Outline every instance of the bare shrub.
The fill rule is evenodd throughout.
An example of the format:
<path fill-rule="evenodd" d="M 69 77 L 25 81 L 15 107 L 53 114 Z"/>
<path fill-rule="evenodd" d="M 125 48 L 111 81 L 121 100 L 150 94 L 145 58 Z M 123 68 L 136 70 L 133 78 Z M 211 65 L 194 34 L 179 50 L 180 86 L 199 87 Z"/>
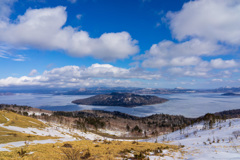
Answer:
<path fill-rule="evenodd" d="M 67 143 L 65 143 L 62 147 L 68 148 L 72 148 L 72 145 Z"/>
<path fill-rule="evenodd" d="M 229 137 L 229 142 L 232 142 L 233 141 L 233 137 Z"/>
<path fill-rule="evenodd" d="M 61 148 L 61 150 L 64 154 L 64 159 L 67 160 L 81 160 L 82 152 L 81 154 L 80 149 L 70 148 Z"/>
<path fill-rule="evenodd" d="M 237 146 L 232 144 L 232 148 L 238 153 L 238 151 Z"/>
<path fill-rule="evenodd" d="M 197 134 L 197 131 L 196 129 L 193 133 L 196 137 Z"/>
<path fill-rule="evenodd" d="M 25 150 L 24 151 L 22 147 L 21 150 L 17 152 L 19 156 L 24 157 L 26 155 L 26 151 Z"/>
<path fill-rule="evenodd" d="M 240 136 L 240 129 L 239 131 L 235 131 L 232 133 L 236 139 Z"/>

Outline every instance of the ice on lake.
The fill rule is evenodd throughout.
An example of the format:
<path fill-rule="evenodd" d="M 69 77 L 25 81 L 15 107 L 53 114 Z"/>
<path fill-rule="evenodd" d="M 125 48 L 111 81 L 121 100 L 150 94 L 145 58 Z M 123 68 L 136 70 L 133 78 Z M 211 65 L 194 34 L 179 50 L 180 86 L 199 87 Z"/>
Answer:
<path fill-rule="evenodd" d="M 161 104 L 134 107 L 134 108 L 117 107 L 113 106 L 98 106 L 76 105 L 71 103 L 71 101 L 78 99 L 90 97 L 92 95 L 61 95 L 39 94 L 20 94 L 4 96 L 0 96 L 0 104 L 9 104 L 26 105 L 43 109 L 58 111 L 65 111 L 88 110 L 97 110 L 114 111 L 118 111 L 129 114 L 139 116 L 145 116 L 162 113 L 166 114 L 177 115 L 183 115 L 187 117 L 196 117 L 201 116 L 207 113 L 212 113 L 227 110 L 236 109 L 240 109 L 240 96 L 223 96 L 219 93 L 192 93 L 190 94 L 177 94 L 161 95 L 157 95 L 157 96 L 169 99 L 169 101 L 165 103 Z"/>

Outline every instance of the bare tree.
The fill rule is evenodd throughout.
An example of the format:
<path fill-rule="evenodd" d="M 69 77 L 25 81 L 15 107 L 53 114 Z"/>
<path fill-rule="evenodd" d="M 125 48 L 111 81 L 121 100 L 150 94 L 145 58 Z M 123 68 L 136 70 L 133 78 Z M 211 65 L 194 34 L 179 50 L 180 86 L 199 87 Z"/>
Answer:
<path fill-rule="evenodd" d="M 239 131 L 235 131 L 232 133 L 236 139 L 240 136 L 240 129 Z"/>

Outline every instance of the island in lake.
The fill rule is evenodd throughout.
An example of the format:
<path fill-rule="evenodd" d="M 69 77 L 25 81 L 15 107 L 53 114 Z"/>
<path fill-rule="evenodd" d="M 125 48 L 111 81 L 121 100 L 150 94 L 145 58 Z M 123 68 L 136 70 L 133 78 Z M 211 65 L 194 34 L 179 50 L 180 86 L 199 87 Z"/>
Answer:
<path fill-rule="evenodd" d="M 107 94 L 102 94 L 98 95 L 83 99 L 80 99 L 72 101 L 72 103 L 86 105 L 108 106 L 116 106 L 129 107 L 133 107 L 145 105 L 149 105 L 163 103 L 169 100 L 155 96 L 149 95 L 140 95 L 129 93 L 123 93 L 113 92 L 115 93 Z"/>
<path fill-rule="evenodd" d="M 240 94 L 230 92 L 228 93 L 221 94 L 224 96 L 240 96 Z"/>

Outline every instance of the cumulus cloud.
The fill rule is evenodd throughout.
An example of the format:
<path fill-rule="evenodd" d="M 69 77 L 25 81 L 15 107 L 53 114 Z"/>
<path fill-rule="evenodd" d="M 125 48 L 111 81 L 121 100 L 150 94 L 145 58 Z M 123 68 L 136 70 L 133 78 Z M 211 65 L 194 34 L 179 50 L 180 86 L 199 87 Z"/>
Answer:
<path fill-rule="evenodd" d="M 142 70 L 138 68 L 132 68 L 128 69 L 116 67 L 109 64 L 100 64 L 96 63 L 98 64 L 94 64 L 89 67 L 85 68 L 77 66 L 64 66 L 66 67 L 52 69 L 51 71 L 45 71 L 43 74 L 44 77 L 48 77 L 49 80 L 54 79 L 63 79 L 64 77 L 68 79 L 69 77 L 76 78 L 86 79 L 89 78 L 112 78 L 129 79 L 133 78 L 142 79 L 149 79 L 147 80 L 154 79 L 159 79 L 161 76 L 158 74 L 156 74 Z"/>
<path fill-rule="evenodd" d="M 221 79 L 212 79 L 212 82 L 223 82 L 223 80 Z"/>
<path fill-rule="evenodd" d="M 12 11 L 11 12 L 11 8 L 14 3 L 15 2 L 18 0 L 1 0 L 0 3 L 0 20 L 8 20 L 8 17 Z"/>
<path fill-rule="evenodd" d="M 65 25 L 67 18 L 66 8 L 61 6 L 53 8 L 33 9 L 28 9 L 24 15 L 18 16 L 16 23 L 11 23 L 7 21 L 0 21 L 0 41 L 12 44 L 16 46 L 23 46 L 34 47 L 43 49 L 58 50 L 63 50 L 72 56 L 79 57 L 88 56 L 92 56 L 99 59 L 108 60 L 123 59 L 140 51 L 137 45 L 137 41 L 131 38 L 130 34 L 127 32 L 110 33 L 106 33 L 102 34 L 99 38 L 91 38 L 87 31 L 80 31 L 70 26 L 62 27 Z"/>
<path fill-rule="evenodd" d="M 225 71 L 220 72 L 220 76 L 225 78 L 229 78 L 232 74 L 233 73 L 228 70 L 223 70 Z"/>
<path fill-rule="evenodd" d="M 232 73 L 224 73 L 223 69 L 239 67 L 237 59 L 223 60 L 220 56 L 235 52 L 236 52 L 236 48 L 240 46 L 240 23 L 240 1 L 234 0 L 196 0 L 194 1 L 190 1 L 184 4 L 181 10 L 177 12 L 168 12 L 166 17 L 169 21 L 170 29 L 172 32 L 173 36 L 177 41 L 175 42 L 167 40 L 163 40 L 157 44 L 153 44 L 149 50 L 142 57 L 142 66 L 146 68 L 155 68 L 159 69 L 167 75 L 171 75 L 197 77 L 211 77 L 223 75 L 226 77 Z"/>
<path fill-rule="evenodd" d="M 187 66 L 194 65 L 198 64 L 201 60 L 199 57 L 195 57 L 194 56 L 190 57 L 177 57 L 172 59 L 170 63 L 171 64 L 175 66 Z"/>
<path fill-rule="evenodd" d="M 128 69 L 116 67 L 109 64 L 94 64 L 89 67 L 70 66 L 66 66 L 59 68 L 55 68 L 49 71 L 44 71 L 42 75 L 34 76 L 37 72 L 36 70 L 32 70 L 28 76 L 23 76 L 19 78 L 15 77 L 9 77 L 4 79 L 0 79 L 0 87 L 23 86 L 35 86 L 56 87 L 68 87 L 91 86 L 96 86 L 100 85 L 107 86 L 136 86 L 141 83 L 137 81 L 134 82 L 130 79 L 140 79 L 147 80 L 158 79 L 161 77 L 159 74 L 145 71 L 137 68 L 132 68 Z"/>
<path fill-rule="evenodd" d="M 180 76 L 196 77 L 202 77 L 207 78 L 213 76 L 208 72 L 212 69 L 209 68 L 209 64 L 208 63 L 203 61 L 204 62 L 199 63 L 197 66 L 185 67 L 171 67 L 167 69 L 167 73 L 174 76 L 178 76 L 182 77 Z"/>
<path fill-rule="evenodd" d="M 5 79 L 0 79 L 0 87 L 37 87 L 56 88 L 65 88 L 80 87 L 84 87 L 103 86 L 113 87 L 120 86 L 127 87 L 132 86 L 130 87 L 135 87 L 141 84 L 140 82 L 134 82 L 129 80 L 123 79 L 92 79 L 90 78 L 86 80 L 87 79 L 70 79 L 67 81 L 48 81 L 47 79 L 43 79 L 46 78 L 41 76 L 31 77 L 23 76 L 19 78 L 13 77 L 9 77 Z"/>
<path fill-rule="evenodd" d="M 225 48 L 210 42 L 201 41 L 197 39 L 193 39 L 188 41 L 180 43 L 174 43 L 171 41 L 163 41 L 153 45 L 152 46 L 149 51 L 147 51 L 145 55 L 142 56 L 143 61 L 142 66 L 146 68 L 157 68 L 163 70 L 168 74 L 181 76 L 200 77 L 210 77 L 217 74 L 208 73 L 214 69 L 218 69 L 235 68 L 239 66 L 237 61 L 233 60 L 222 60 L 221 58 L 213 59 L 209 61 L 203 60 L 202 57 L 207 56 L 209 57 L 214 56 L 214 57 L 219 55 L 217 54 L 221 54 L 225 53 L 224 49 Z"/>
<path fill-rule="evenodd" d="M 35 69 L 31 70 L 31 72 L 29 74 L 29 76 L 33 76 L 37 74 L 38 73 L 36 69 Z"/>
<path fill-rule="evenodd" d="M 238 0 L 195 0 L 184 4 L 181 11 L 172 13 L 173 12 L 169 12 L 167 16 L 170 20 L 170 27 L 174 36 L 179 40 L 187 39 L 185 38 L 189 37 L 199 37 L 204 38 L 210 40 L 223 42 L 228 44 L 237 45 L 239 46 L 240 42 L 240 1 Z"/>
<path fill-rule="evenodd" d="M 216 59 L 214 59 L 210 61 L 212 67 L 217 68 L 215 69 L 219 69 L 230 68 L 237 67 L 238 65 L 236 61 L 232 59 L 233 60 L 223 60 L 220 58 Z"/>
<path fill-rule="evenodd" d="M 185 42 L 179 43 L 175 43 L 171 41 L 166 40 L 162 41 L 157 44 L 152 45 L 149 52 L 152 54 L 159 55 L 160 52 L 161 56 L 168 56 L 185 55 L 189 56 L 196 55 L 213 55 L 221 53 L 222 48 L 221 46 L 216 44 L 209 41 L 204 41 L 197 39 L 192 39 L 190 40 Z"/>
<path fill-rule="evenodd" d="M 193 39 L 188 41 L 180 43 L 175 43 L 171 41 L 162 41 L 157 44 L 153 44 L 150 49 L 150 50 L 146 52 L 145 59 L 142 64 L 145 67 L 156 68 L 160 68 L 164 66 L 187 66 L 196 65 L 200 63 L 202 59 L 198 56 L 204 56 L 216 55 L 224 52 L 224 49 L 220 46 L 214 43 L 212 43 L 208 41 L 202 41 L 198 39 Z"/>

